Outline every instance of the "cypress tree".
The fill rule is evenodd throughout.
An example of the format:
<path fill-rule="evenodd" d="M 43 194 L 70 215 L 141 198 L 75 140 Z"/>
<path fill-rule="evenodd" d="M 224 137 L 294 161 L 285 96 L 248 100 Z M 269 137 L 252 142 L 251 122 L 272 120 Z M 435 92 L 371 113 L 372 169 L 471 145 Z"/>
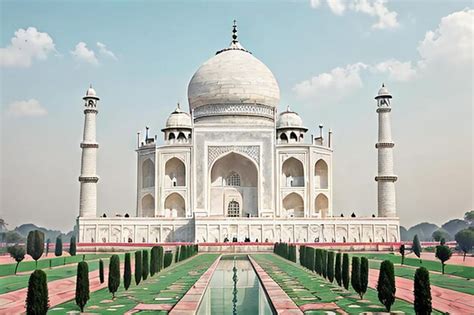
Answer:
<path fill-rule="evenodd" d="M 326 250 L 322 250 L 322 265 L 321 263 L 322 269 L 322 274 L 324 278 L 327 278 L 327 259 L 328 251 Z"/>
<path fill-rule="evenodd" d="M 110 259 L 109 266 L 108 286 L 109 292 L 113 294 L 113 299 L 115 298 L 115 294 L 117 291 L 120 284 L 120 263 L 119 256 L 117 255 L 112 255 Z"/>
<path fill-rule="evenodd" d="M 182 260 L 186 259 L 186 247 L 185 245 L 181 245 L 180 252 L 179 261 L 184 261 Z"/>
<path fill-rule="evenodd" d="M 351 278 L 351 284 L 354 290 L 360 295 L 360 258 L 355 256 L 353 256 L 352 259 Z"/>
<path fill-rule="evenodd" d="M 399 249 L 399 253 L 401 254 L 401 265 L 405 264 L 404 263 L 405 253 L 405 246 L 406 245 L 402 244 Z"/>
<path fill-rule="evenodd" d="M 47 281 L 47 277 L 45 272 L 41 270 L 35 270 L 30 276 L 28 284 L 28 288 L 26 300 L 26 315 L 35 315 L 46 314 L 49 308 L 49 303 Z"/>
<path fill-rule="evenodd" d="M 89 273 L 88 266 L 87 262 L 83 261 L 78 263 L 77 274 L 76 285 L 75 300 L 81 311 L 84 312 L 84 307 L 89 299 Z"/>
<path fill-rule="evenodd" d="M 44 233 L 38 230 L 34 230 L 29 232 L 27 238 L 27 251 L 26 249 L 27 254 L 31 256 L 35 261 L 36 263 L 36 268 L 37 266 L 37 260 L 40 259 L 44 251 Z"/>
<path fill-rule="evenodd" d="M 70 245 L 69 252 L 71 256 L 75 256 L 76 254 L 77 247 L 76 244 L 76 238 L 75 236 L 71 236 L 70 243 Z"/>
<path fill-rule="evenodd" d="M 342 255 L 339 251 L 336 255 L 335 264 L 335 277 L 336 281 L 339 286 L 342 286 L 342 280 L 341 263 L 341 259 Z"/>
<path fill-rule="evenodd" d="M 321 249 L 317 248 L 315 250 L 315 265 L 314 270 L 317 274 L 321 275 L 321 270 L 322 270 L 321 266 L 322 260 L 322 256 Z"/>
<path fill-rule="evenodd" d="M 369 262 L 367 258 L 362 256 L 361 260 L 360 271 L 360 291 L 359 293 L 362 299 L 364 295 L 367 291 L 368 286 L 369 268 Z"/>
<path fill-rule="evenodd" d="M 333 282 L 334 278 L 334 257 L 335 253 L 333 251 L 329 251 L 328 253 L 327 260 L 327 277 L 330 282 Z"/>
<path fill-rule="evenodd" d="M 124 272 L 124 286 L 125 290 L 128 290 L 129 286 L 130 287 L 132 275 L 131 270 L 131 256 L 129 252 L 125 253 Z"/>
<path fill-rule="evenodd" d="M 305 247 L 304 245 L 300 245 L 299 250 L 299 259 L 300 265 L 304 266 L 304 253 Z"/>
<path fill-rule="evenodd" d="M 140 282 L 142 277 L 142 252 L 140 251 L 136 251 L 135 254 L 135 280 L 137 286 Z"/>
<path fill-rule="evenodd" d="M 100 283 L 103 283 L 104 281 L 104 264 L 102 259 L 100 259 L 99 262 L 99 275 Z"/>
<path fill-rule="evenodd" d="M 175 255 L 175 263 L 179 262 L 180 252 L 180 246 L 176 246 Z M 164 266 L 165 268 L 167 267 L 165 266 Z"/>
<path fill-rule="evenodd" d="M 147 250 L 143 250 L 142 259 L 143 266 L 142 269 L 142 276 L 143 280 L 146 280 L 148 276 L 149 272 L 149 263 L 148 252 Z"/>
<path fill-rule="evenodd" d="M 311 248 L 310 260 L 310 264 L 309 269 L 314 272 L 316 271 L 316 261 L 317 255 L 316 257 L 317 250 L 313 248 Z"/>
<path fill-rule="evenodd" d="M 419 240 L 417 233 L 414 237 L 412 246 L 412 250 L 415 254 L 420 260 L 420 264 L 422 262 L 421 257 L 420 258 L 422 249 L 421 244 Z"/>
<path fill-rule="evenodd" d="M 171 252 L 166 252 L 164 256 L 164 268 L 166 268 L 171 265 L 173 258 L 173 253 Z"/>
<path fill-rule="evenodd" d="M 150 254 L 150 275 L 152 278 L 157 271 L 158 267 L 158 248 L 157 246 L 153 246 L 151 249 Z"/>
<path fill-rule="evenodd" d="M 59 235 L 56 239 L 55 252 L 55 256 L 57 257 L 62 256 L 62 240 L 60 236 Z"/>
<path fill-rule="evenodd" d="M 377 288 L 379 301 L 383 304 L 388 312 L 390 312 L 390 309 L 395 300 L 395 292 L 396 292 L 394 271 L 394 267 L 392 261 L 386 260 L 381 263 L 378 281 L 377 284 Z"/>
<path fill-rule="evenodd" d="M 424 315 L 427 314 L 431 314 L 432 310 L 432 301 L 430 285 L 429 274 L 428 269 L 421 267 L 416 270 L 414 278 L 414 307 L 416 314 L 420 314 Z"/>
<path fill-rule="evenodd" d="M 159 246 L 158 249 L 159 249 L 158 262 L 158 272 L 162 270 L 164 267 L 164 250 L 163 246 Z"/>
<path fill-rule="evenodd" d="M 343 285 L 346 290 L 349 288 L 349 255 L 346 253 L 343 254 L 342 267 L 342 279 Z"/>

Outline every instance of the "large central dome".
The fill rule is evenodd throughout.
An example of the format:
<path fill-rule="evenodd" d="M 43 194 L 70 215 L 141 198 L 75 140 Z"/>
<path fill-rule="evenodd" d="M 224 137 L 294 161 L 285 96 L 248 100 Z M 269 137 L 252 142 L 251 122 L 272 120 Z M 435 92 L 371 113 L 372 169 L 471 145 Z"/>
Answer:
<path fill-rule="evenodd" d="M 267 107 L 273 109 L 278 105 L 280 97 L 280 93 L 277 81 L 267 66 L 242 47 L 235 38 L 229 47 L 218 52 L 201 66 L 192 77 L 188 87 L 188 97 L 190 110 L 196 113 L 196 109 L 203 107 L 207 107 L 207 111 L 216 112 L 216 106 L 220 106 L 220 109 L 224 109 L 229 114 L 240 114 L 243 104 Z M 250 108 L 252 112 L 259 112 L 254 108 Z M 235 109 L 238 105 L 240 110 Z"/>

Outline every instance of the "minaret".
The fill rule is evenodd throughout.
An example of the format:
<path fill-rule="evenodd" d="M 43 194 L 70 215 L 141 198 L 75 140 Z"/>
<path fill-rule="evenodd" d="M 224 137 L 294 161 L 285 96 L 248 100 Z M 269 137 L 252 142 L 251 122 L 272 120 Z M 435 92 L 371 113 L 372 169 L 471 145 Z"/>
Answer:
<path fill-rule="evenodd" d="M 377 101 L 378 125 L 378 141 L 375 146 L 378 151 L 378 176 L 374 177 L 378 185 L 378 217 L 396 217 L 396 201 L 395 184 L 397 177 L 393 171 L 393 149 L 394 145 L 391 134 L 391 119 L 390 115 L 391 109 L 391 104 L 390 104 L 392 96 L 383 84 L 382 87 L 375 98 Z"/>
<path fill-rule="evenodd" d="M 91 85 L 83 99 L 85 102 L 85 107 L 84 111 L 85 117 L 84 125 L 83 140 L 80 145 L 82 150 L 81 167 L 81 175 L 79 176 L 80 188 L 80 206 L 79 217 L 97 217 L 97 183 L 99 179 L 96 173 L 97 151 L 99 146 L 96 140 L 96 117 L 98 112 L 97 107 L 97 103 L 99 99 Z"/>

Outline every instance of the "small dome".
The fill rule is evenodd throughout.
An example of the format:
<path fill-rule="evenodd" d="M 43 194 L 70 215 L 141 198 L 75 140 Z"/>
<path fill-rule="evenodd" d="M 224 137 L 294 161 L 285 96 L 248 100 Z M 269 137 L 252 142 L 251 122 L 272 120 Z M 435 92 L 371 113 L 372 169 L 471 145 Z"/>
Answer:
<path fill-rule="evenodd" d="M 378 94 L 376 98 L 383 97 L 387 97 L 391 98 L 392 97 L 390 93 L 387 88 L 386 88 L 384 84 L 381 85 L 383 86 L 379 89 Z"/>
<path fill-rule="evenodd" d="M 178 105 L 174 112 L 171 113 L 166 122 L 166 129 L 171 128 L 191 128 L 192 126 L 191 121 L 191 117 L 188 113 L 184 112 L 180 109 L 180 105 L 178 103 Z"/>
<path fill-rule="evenodd" d="M 282 112 L 279 116 L 277 121 L 276 126 L 277 129 L 284 128 L 292 128 L 307 129 L 303 126 L 303 122 L 301 118 L 296 112 L 292 111 L 291 110 L 289 106 L 288 106 L 286 111 Z"/>
<path fill-rule="evenodd" d="M 91 85 L 86 92 L 86 96 L 94 96 L 94 97 L 96 96 L 96 92 L 92 87 Z"/>

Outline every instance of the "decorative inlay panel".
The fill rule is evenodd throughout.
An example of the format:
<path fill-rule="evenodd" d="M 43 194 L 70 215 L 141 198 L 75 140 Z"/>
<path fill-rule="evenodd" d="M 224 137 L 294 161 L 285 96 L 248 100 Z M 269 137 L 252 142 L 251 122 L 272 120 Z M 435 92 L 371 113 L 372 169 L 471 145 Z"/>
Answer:
<path fill-rule="evenodd" d="M 240 104 L 213 104 L 205 105 L 195 108 L 193 114 L 194 118 L 197 118 L 209 116 L 234 115 L 243 115 L 258 116 L 262 116 L 273 119 L 274 117 L 274 108 L 263 104 L 246 104 L 242 103 Z"/>
<path fill-rule="evenodd" d="M 231 145 L 227 146 L 208 146 L 208 166 L 210 167 L 215 160 L 219 157 L 228 152 L 238 152 L 243 153 L 250 157 L 251 159 L 255 161 L 257 165 L 259 165 L 260 159 L 260 147 L 256 145 L 254 146 L 248 146 Z"/>

